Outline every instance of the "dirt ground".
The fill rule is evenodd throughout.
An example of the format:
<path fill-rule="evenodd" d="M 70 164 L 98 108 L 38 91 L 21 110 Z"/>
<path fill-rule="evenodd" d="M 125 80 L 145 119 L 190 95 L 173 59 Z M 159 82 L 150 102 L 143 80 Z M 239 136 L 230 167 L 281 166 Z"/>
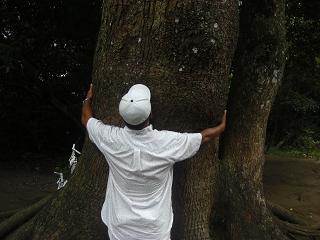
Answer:
<path fill-rule="evenodd" d="M 266 198 L 279 205 L 295 213 L 311 224 L 320 223 L 320 161 L 309 159 L 297 159 L 271 156 L 267 156 L 264 171 L 264 189 Z"/>
<path fill-rule="evenodd" d="M 6 169 L 7 170 L 0 169 L 0 190 L 1 194 L 0 201 L 0 212 L 4 211 L 13 210 L 25 207 L 31 204 L 36 202 L 41 199 L 49 193 L 56 190 L 56 182 L 59 176 L 49 172 L 45 172 L 33 171 Z"/>
<path fill-rule="evenodd" d="M 264 186 L 266 197 L 273 202 L 278 204 L 306 219 L 310 224 L 320 222 L 320 161 L 305 159 L 298 159 L 274 157 L 267 156 L 264 172 Z M 35 167 L 30 169 L 20 168 L 0 168 L 0 190 L 1 194 L 0 203 L 0 212 L 5 211 L 22 208 L 31 204 L 42 198 L 50 192 L 56 191 L 56 182 L 59 177 L 50 170 L 46 170 Z"/>

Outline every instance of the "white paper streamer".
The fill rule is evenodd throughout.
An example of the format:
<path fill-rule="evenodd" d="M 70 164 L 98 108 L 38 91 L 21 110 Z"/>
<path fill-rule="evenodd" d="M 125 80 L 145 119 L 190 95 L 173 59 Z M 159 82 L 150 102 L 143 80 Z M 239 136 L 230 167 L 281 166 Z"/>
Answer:
<path fill-rule="evenodd" d="M 63 175 L 63 173 L 59 172 L 53 172 L 58 175 L 59 175 L 59 178 L 57 182 L 56 182 L 58 186 L 57 189 L 58 190 L 65 186 L 67 182 L 67 180 L 64 180 Z"/>
<path fill-rule="evenodd" d="M 74 143 L 72 147 L 72 151 L 71 155 L 69 159 L 69 165 L 71 173 L 72 175 L 74 171 L 77 164 L 77 158 L 76 153 L 79 154 L 81 154 L 81 152 L 79 152 L 79 151 L 75 149 L 75 145 Z"/>

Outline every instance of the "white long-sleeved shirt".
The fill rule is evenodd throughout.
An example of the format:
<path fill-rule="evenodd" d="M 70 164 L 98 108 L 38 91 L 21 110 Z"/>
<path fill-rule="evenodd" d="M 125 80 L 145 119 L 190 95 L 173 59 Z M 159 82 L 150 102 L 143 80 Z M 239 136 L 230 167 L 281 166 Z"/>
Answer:
<path fill-rule="evenodd" d="M 105 200 L 102 208 L 101 215 L 103 221 L 108 227 L 110 238 L 116 240 L 169 240 L 173 219 L 171 196 L 172 192 L 173 170 L 174 163 L 190 158 L 198 151 L 201 144 L 202 136 L 200 133 L 180 133 L 169 131 L 162 131 L 154 130 L 151 125 L 141 130 L 132 130 L 126 127 L 121 128 L 104 124 L 100 121 L 94 118 L 88 119 L 87 128 L 89 137 L 103 154 L 108 162 L 109 168 L 108 182 L 106 192 Z"/>

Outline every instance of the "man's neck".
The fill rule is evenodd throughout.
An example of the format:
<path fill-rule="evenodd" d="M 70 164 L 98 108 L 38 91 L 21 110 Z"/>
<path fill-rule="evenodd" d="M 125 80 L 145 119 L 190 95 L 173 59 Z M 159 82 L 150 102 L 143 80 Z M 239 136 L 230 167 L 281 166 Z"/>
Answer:
<path fill-rule="evenodd" d="M 126 125 L 129 129 L 134 130 L 141 130 L 149 126 L 150 124 L 149 120 L 147 121 L 146 121 L 138 125 L 131 125 L 126 123 Z"/>

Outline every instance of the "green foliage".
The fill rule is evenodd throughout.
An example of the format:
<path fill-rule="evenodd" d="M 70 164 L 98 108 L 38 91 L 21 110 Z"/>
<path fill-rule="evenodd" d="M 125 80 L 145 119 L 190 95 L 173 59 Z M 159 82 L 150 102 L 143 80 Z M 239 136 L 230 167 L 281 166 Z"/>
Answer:
<path fill-rule="evenodd" d="M 320 140 L 314 140 L 318 138 L 319 138 L 314 130 L 310 129 L 306 128 L 308 129 L 303 129 L 303 132 L 299 135 L 295 141 L 295 145 L 298 147 L 302 147 L 304 149 L 308 151 L 313 151 L 311 150 L 320 148 Z"/>
<path fill-rule="evenodd" d="M 45 1 L 35 0 L 21 1 L 15 0 L 9 1 L 0 1 L 0 13 L 1 17 L 0 26 L 0 113 L 1 124 L 0 129 L 1 135 L 6 137 L 0 138 L 0 146 L 7 151 L 15 153 L 27 151 L 55 151 L 68 150 L 73 141 L 77 140 L 82 133 L 71 118 L 78 119 L 83 96 L 86 86 L 91 80 L 91 69 L 95 43 L 100 21 L 100 0 L 77 1 L 73 0 L 65 1 Z"/>
<path fill-rule="evenodd" d="M 267 152 L 266 154 L 272 156 L 288 157 L 299 158 L 307 158 L 311 159 L 320 160 L 320 149 L 318 149 L 318 148 L 306 151 L 305 149 L 297 149 L 292 147 L 282 148 L 271 147 Z"/>
<path fill-rule="evenodd" d="M 284 104 L 292 108 L 292 110 L 293 110 L 298 113 L 304 113 L 302 114 L 316 112 L 319 110 L 319 102 L 308 96 L 300 92 L 292 91 L 294 90 L 289 90 L 288 93 L 283 100 L 282 104 Z"/>
<path fill-rule="evenodd" d="M 267 142 L 268 146 L 276 146 L 284 148 L 292 148 L 307 149 L 314 148 L 315 143 L 320 140 L 320 120 L 319 116 L 320 112 L 320 22 L 318 15 L 320 11 L 320 2 L 312 0 L 303 2 L 296 0 L 289 0 L 287 6 L 287 27 L 288 55 L 285 72 L 283 78 L 283 83 L 280 88 L 270 116 L 267 134 Z"/>

